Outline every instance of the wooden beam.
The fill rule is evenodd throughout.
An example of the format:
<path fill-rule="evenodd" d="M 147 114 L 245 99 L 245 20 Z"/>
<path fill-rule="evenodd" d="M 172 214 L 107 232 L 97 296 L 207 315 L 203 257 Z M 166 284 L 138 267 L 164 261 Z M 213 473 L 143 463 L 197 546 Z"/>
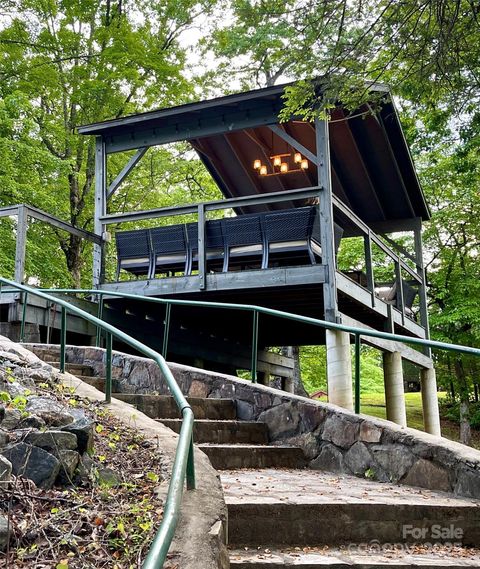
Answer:
<path fill-rule="evenodd" d="M 109 186 L 107 192 L 107 201 L 111 196 L 135 167 L 136 165 L 142 158 L 149 148 L 144 147 L 138 149 L 136 153 L 132 156 L 124 167 Z"/>
<path fill-rule="evenodd" d="M 69 223 L 62 220 L 50 214 L 32 206 L 25 206 L 28 216 L 43 222 L 74 235 L 86 239 L 95 243 L 100 244 L 102 241 L 101 237 L 89 231 L 79 228 L 73 226 Z"/>
<path fill-rule="evenodd" d="M 278 136 L 299 152 L 303 154 L 306 158 L 316 165 L 319 165 L 318 157 L 309 150 L 294 138 L 287 133 L 277 124 L 273 124 L 268 127 Z"/>
<path fill-rule="evenodd" d="M 95 164 L 95 189 L 94 232 L 103 238 L 105 225 L 101 218 L 106 215 L 106 158 L 105 143 L 102 137 L 96 137 Z M 104 281 L 104 244 L 102 243 L 95 243 L 93 247 L 93 287 L 96 288 Z"/>
<path fill-rule="evenodd" d="M 403 358 L 422 368 L 428 369 L 434 367 L 431 358 L 416 350 L 400 342 L 392 341 L 366 336 L 362 336 L 362 343 L 366 344 L 384 351 L 391 353 L 396 352 L 400 352 Z M 342 323 L 348 326 L 370 329 L 372 328 L 357 320 L 343 313 L 341 313 Z"/>
<path fill-rule="evenodd" d="M 213 211 L 241 207 L 246 207 L 252 205 L 265 204 L 317 197 L 322 188 L 313 185 L 312 187 L 286 191 L 274 192 L 249 196 L 219 200 L 204 203 L 205 211 Z M 180 215 L 195 214 L 198 210 L 198 204 L 191 204 L 193 205 L 167 207 L 128 213 L 111 214 L 100 216 L 100 221 L 106 225 L 109 224 L 134 221 Z"/>
<path fill-rule="evenodd" d="M 322 263 L 326 268 L 326 279 L 323 285 L 325 319 L 332 322 L 337 321 L 337 308 L 338 310 L 336 283 L 335 251 L 334 236 L 333 213 L 332 195 L 330 149 L 329 142 L 328 121 L 316 119 L 315 122 L 317 155 L 316 159 L 318 174 L 318 185 L 324 189 L 320 194 L 320 202 L 318 206 L 320 225 L 320 240 L 322 251 Z"/>
<path fill-rule="evenodd" d="M 27 207 L 21 204 L 18 208 L 16 235 L 15 267 L 14 274 L 14 280 L 19 283 L 23 283 L 25 275 L 25 268 L 26 246 L 28 223 Z"/>
<path fill-rule="evenodd" d="M 175 142 L 207 137 L 234 131 L 277 123 L 281 106 L 269 103 L 249 109 L 235 110 L 209 117 L 208 121 L 204 120 L 200 121 L 190 118 L 183 118 L 159 128 L 151 127 L 141 131 L 135 128 L 124 134 L 106 136 L 106 154 Z"/>
<path fill-rule="evenodd" d="M 325 280 L 326 273 L 324 265 L 317 264 L 306 266 L 257 270 L 236 271 L 224 273 L 206 273 L 206 279 L 207 291 L 217 291 L 240 290 L 262 288 L 269 288 L 315 284 L 321 285 Z M 100 288 L 104 290 L 137 294 L 148 296 L 156 296 L 181 295 L 185 293 L 199 292 L 199 281 L 197 275 L 159 279 L 141 280 L 136 280 L 102 284 Z"/>

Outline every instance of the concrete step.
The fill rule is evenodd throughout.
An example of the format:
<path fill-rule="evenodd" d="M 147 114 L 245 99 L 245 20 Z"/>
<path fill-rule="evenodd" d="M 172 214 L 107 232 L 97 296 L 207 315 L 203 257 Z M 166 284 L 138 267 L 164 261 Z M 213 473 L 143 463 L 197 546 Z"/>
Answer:
<path fill-rule="evenodd" d="M 458 547 L 435 546 L 431 548 L 413 547 L 394 547 L 390 545 L 367 548 L 364 544 L 353 544 L 349 547 L 341 549 L 333 548 L 318 549 L 312 548 L 294 548 L 283 550 L 264 548 L 258 550 L 240 549 L 230 551 L 230 568 L 235 569 L 284 569 L 294 567 L 304 569 L 338 569 L 342 568 L 357 569 L 380 569 L 384 568 L 407 569 L 419 568 L 428 569 L 463 569 L 467 567 L 480 567 L 480 550 Z"/>
<path fill-rule="evenodd" d="M 104 392 L 105 390 L 105 378 L 103 377 L 87 376 L 75 375 L 84 382 L 94 387 L 100 391 Z"/>
<path fill-rule="evenodd" d="M 198 446 L 207 454 L 213 467 L 218 470 L 243 469 L 284 468 L 303 468 L 305 465 L 305 458 L 302 449 L 297 447 L 276 445 L 229 444 L 199 444 Z"/>
<path fill-rule="evenodd" d="M 480 502 L 417 488 L 376 482 L 311 470 L 275 470 L 225 471 L 221 475 L 228 511 L 230 543 L 232 547 L 271 547 L 335 545 L 362 543 L 403 543 L 439 541 L 444 542 L 460 542 L 465 546 L 480 544 Z"/>
<path fill-rule="evenodd" d="M 91 377 L 94 375 L 94 371 L 92 367 L 87 365 L 79 364 L 65 363 L 65 370 L 69 373 L 78 377 Z M 60 367 L 60 361 L 45 361 L 56 368 Z"/>
<path fill-rule="evenodd" d="M 195 420 L 194 429 L 194 439 L 195 443 L 238 444 L 268 444 L 268 429 L 264 423 L 231 420 L 227 421 L 215 420 L 210 420 Z M 180 419 L 156 419 L 179 434 L 182 422 Z"/>
<path fill-rule="evenodd" d="M 177 419 L 181 417 L 177 406 L 173 398 L 168 396 L 139 394 L 133 394 L 115 393 L 114 397 L 131 404 L 151 418 L 158 419 Z M 236 409 L 234 401 L 229 399 L 199 398 L 186 398 L 193 409 L 195 419 L 228 420 L 232 420 L 236 419 Z"/>

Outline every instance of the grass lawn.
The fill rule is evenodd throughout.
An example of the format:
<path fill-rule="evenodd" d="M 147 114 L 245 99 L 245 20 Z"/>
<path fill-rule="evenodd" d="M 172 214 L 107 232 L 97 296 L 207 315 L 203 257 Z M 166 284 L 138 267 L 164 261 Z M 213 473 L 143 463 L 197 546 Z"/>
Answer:
<path fill-rule="evenodd" d="M 423 420 L 421 396 L 421 392 L 411 392 L 405 394 L 407 418 L 407 422 L 408 426 L 419 430 L 423 430 Z M 385 419 L 386 415 L 384 393 L 367 393 L 361 395 L 361 413 Z M 442 435 L 450 440 L 459 441 L 459 425 L 452 421 L 445 419 L 441 419 Z M 480 450 L 480 431 L 472 429 L 472 446 Z M 445 397 L 447 393 L 439 392 L 439 398 Z"/>
<path fill-rule="evenodd" d="M 405 394 L 407 418 L 407 423 L 409 427 L 423 431 L 423 418 L 421 396 L 421 392 L 410 392 Z M 386 419 L 386 415 L 384 393 L 363 393 L 361 396 L 361 413 L 375 417 Z M 442 435 L 446 438 L 459 442 L 459 425 L 452 421 L 441 418 Z M 480 431 L 472 429 L 472 446 L 480 450 Z M 447 393 L 439 392 L 439 398 L 445 397 Z M 326 401 L 326 398 L 321 398 L 322 401 Z"/>

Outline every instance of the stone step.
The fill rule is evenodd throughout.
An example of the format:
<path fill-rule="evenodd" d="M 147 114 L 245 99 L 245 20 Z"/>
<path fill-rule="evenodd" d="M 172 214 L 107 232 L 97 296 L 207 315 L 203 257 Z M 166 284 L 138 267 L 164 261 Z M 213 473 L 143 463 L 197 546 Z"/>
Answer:
<path fill-rule="evenodd" d="M 337 545 L 355 543 L 393 543 L 442 541 L 453 542 L 461 541 L 466 546 L 480 544 L 480 502 L 463 498 L 457 498 L 445 493 L 437 493 L 419 488 L 376 482 L 348 476 L 340 476 L 313 470 L 272 470 L 259 470 L 223 472 L 221 476 L 228 510 L 230 544 L 235 547 L 270 547 Z"/>
<path fill-rule="evenodd" d="M 105 390 L 105 378 L 103 377 L 87 376 L 75 375 L 85 383 L 94 387 L 100 391 L 104 392 Z"/>
<path fill-rule="evenodd" d="M 315 548 L 276 550 L 262 548 L 258 550 L 240 549 L 230 551 L 230 568 L 235 569 L 284 569 L 294 567 L 304 569 L 338 569 L 342 568 L 357 569 L 381 569 L 385 568 L 406 569 L 420 568 L 427 569 L 463 569 L 467 567 L 480 567 L 480 550 L 471 548 L 436 546 L 431 548 L 413 547 L 408 546 L 395 548 L 387 544 L 369 548 L 362 544 L 353 544 L 346 548 L 339 549 L 335 548 L 315 549 Z"/>
<path fill-rule="evenodd" d="M 91 377 L 94 375 L 94 371 L 92 367 L 87 365 L 82 364 L 66 363 L 65 366 L 65 370 L 69 373 L 78 377 Z M 60 361 L 45 361 L 52 366 L 59 369 L 60 367 Z"/>
<path fill-rule="evenodd" d="M 134 405 L 137 409 L 153 419 L 176 419 L 180 418 L 180 412 L 173 398 L 168 396 L 140 394 L 132 394 L 116 393 L 112 395 L 118 399 Z M 229 399 L 204 398 L 187 398 L 188 401 L 192 408 L 195 419 L 228 420 L 236 419 L 236 411 L 235 402 Z"/>
<path fill-rule="evenodd" d="M 195 443 L 238 444 L 268 444 L 268 431 L 265 423 L 229 420 L 229 421 L 214 420 L 195 420 L 194 429 L 194 439 Z M 156 419 L 179 434 L 182 422 L 180 419 Z"/>
<path fill-rule="evenodd" d="M 302 449 L 296 447 L 280 445 L 225 444 L 199 444 L 198 446 L 207 454 L 213 467 L 218 470 L 243 469 L 284 468 L 303 468 L 305 465 L 305 458 Z"/>

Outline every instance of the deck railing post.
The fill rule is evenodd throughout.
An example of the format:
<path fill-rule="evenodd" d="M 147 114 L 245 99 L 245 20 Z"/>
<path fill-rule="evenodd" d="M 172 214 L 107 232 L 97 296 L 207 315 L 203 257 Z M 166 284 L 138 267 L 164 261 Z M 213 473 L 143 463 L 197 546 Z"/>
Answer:
<path fill-rule="evenodd" d="M 360 414 L 360 405 L 361 373 L 360 359 L 361 345 L 361 339 L 359 334 L 355 334 L 355 365 L 354 376 L 355 388 L 354 403 L 355 413 Z"/>
<path fill-rule="evenodd" d="M 99 298 L 98 302 L 97 313 L 97 317 L 99 320 L 103 320 L 103 295 L 102 293 L 98 293 Z M 96 334 L 96 347 L 100 347 L 101 341 L 101 327 L 97 325 Z"/>
<path fill-rule="evenodd" d="M 171 303 L 166 303 L 166 309 L 164 325 L 164 333 L 162 351 L 162 355 L 165 360 L 168 352 L 168 345 L 170 325 L 171 315 Z"/>
<path fill-rule="evenodd" d="M 258 345 L 258 311 L 254 309 L 253 314 L 252 342 L 251 368 L 251 379 L 253 383 L 257 383 L 257 367 Z"/>
<path fill-rule="evenodd" d="M 105 401 L 109 404 L 111 403 L 112 393 L 112 335 L 109 331 L 106 334 L 106 368 L 105 391 Z"/>
<path fill-rule="evenodd" d="M 66 347 L 66 335 L 67 313 L 66 308 L 62 306 L 61 310 L 61 314 L 60 347 L 60 370 L 63 374 L 65 371 Z"/>

